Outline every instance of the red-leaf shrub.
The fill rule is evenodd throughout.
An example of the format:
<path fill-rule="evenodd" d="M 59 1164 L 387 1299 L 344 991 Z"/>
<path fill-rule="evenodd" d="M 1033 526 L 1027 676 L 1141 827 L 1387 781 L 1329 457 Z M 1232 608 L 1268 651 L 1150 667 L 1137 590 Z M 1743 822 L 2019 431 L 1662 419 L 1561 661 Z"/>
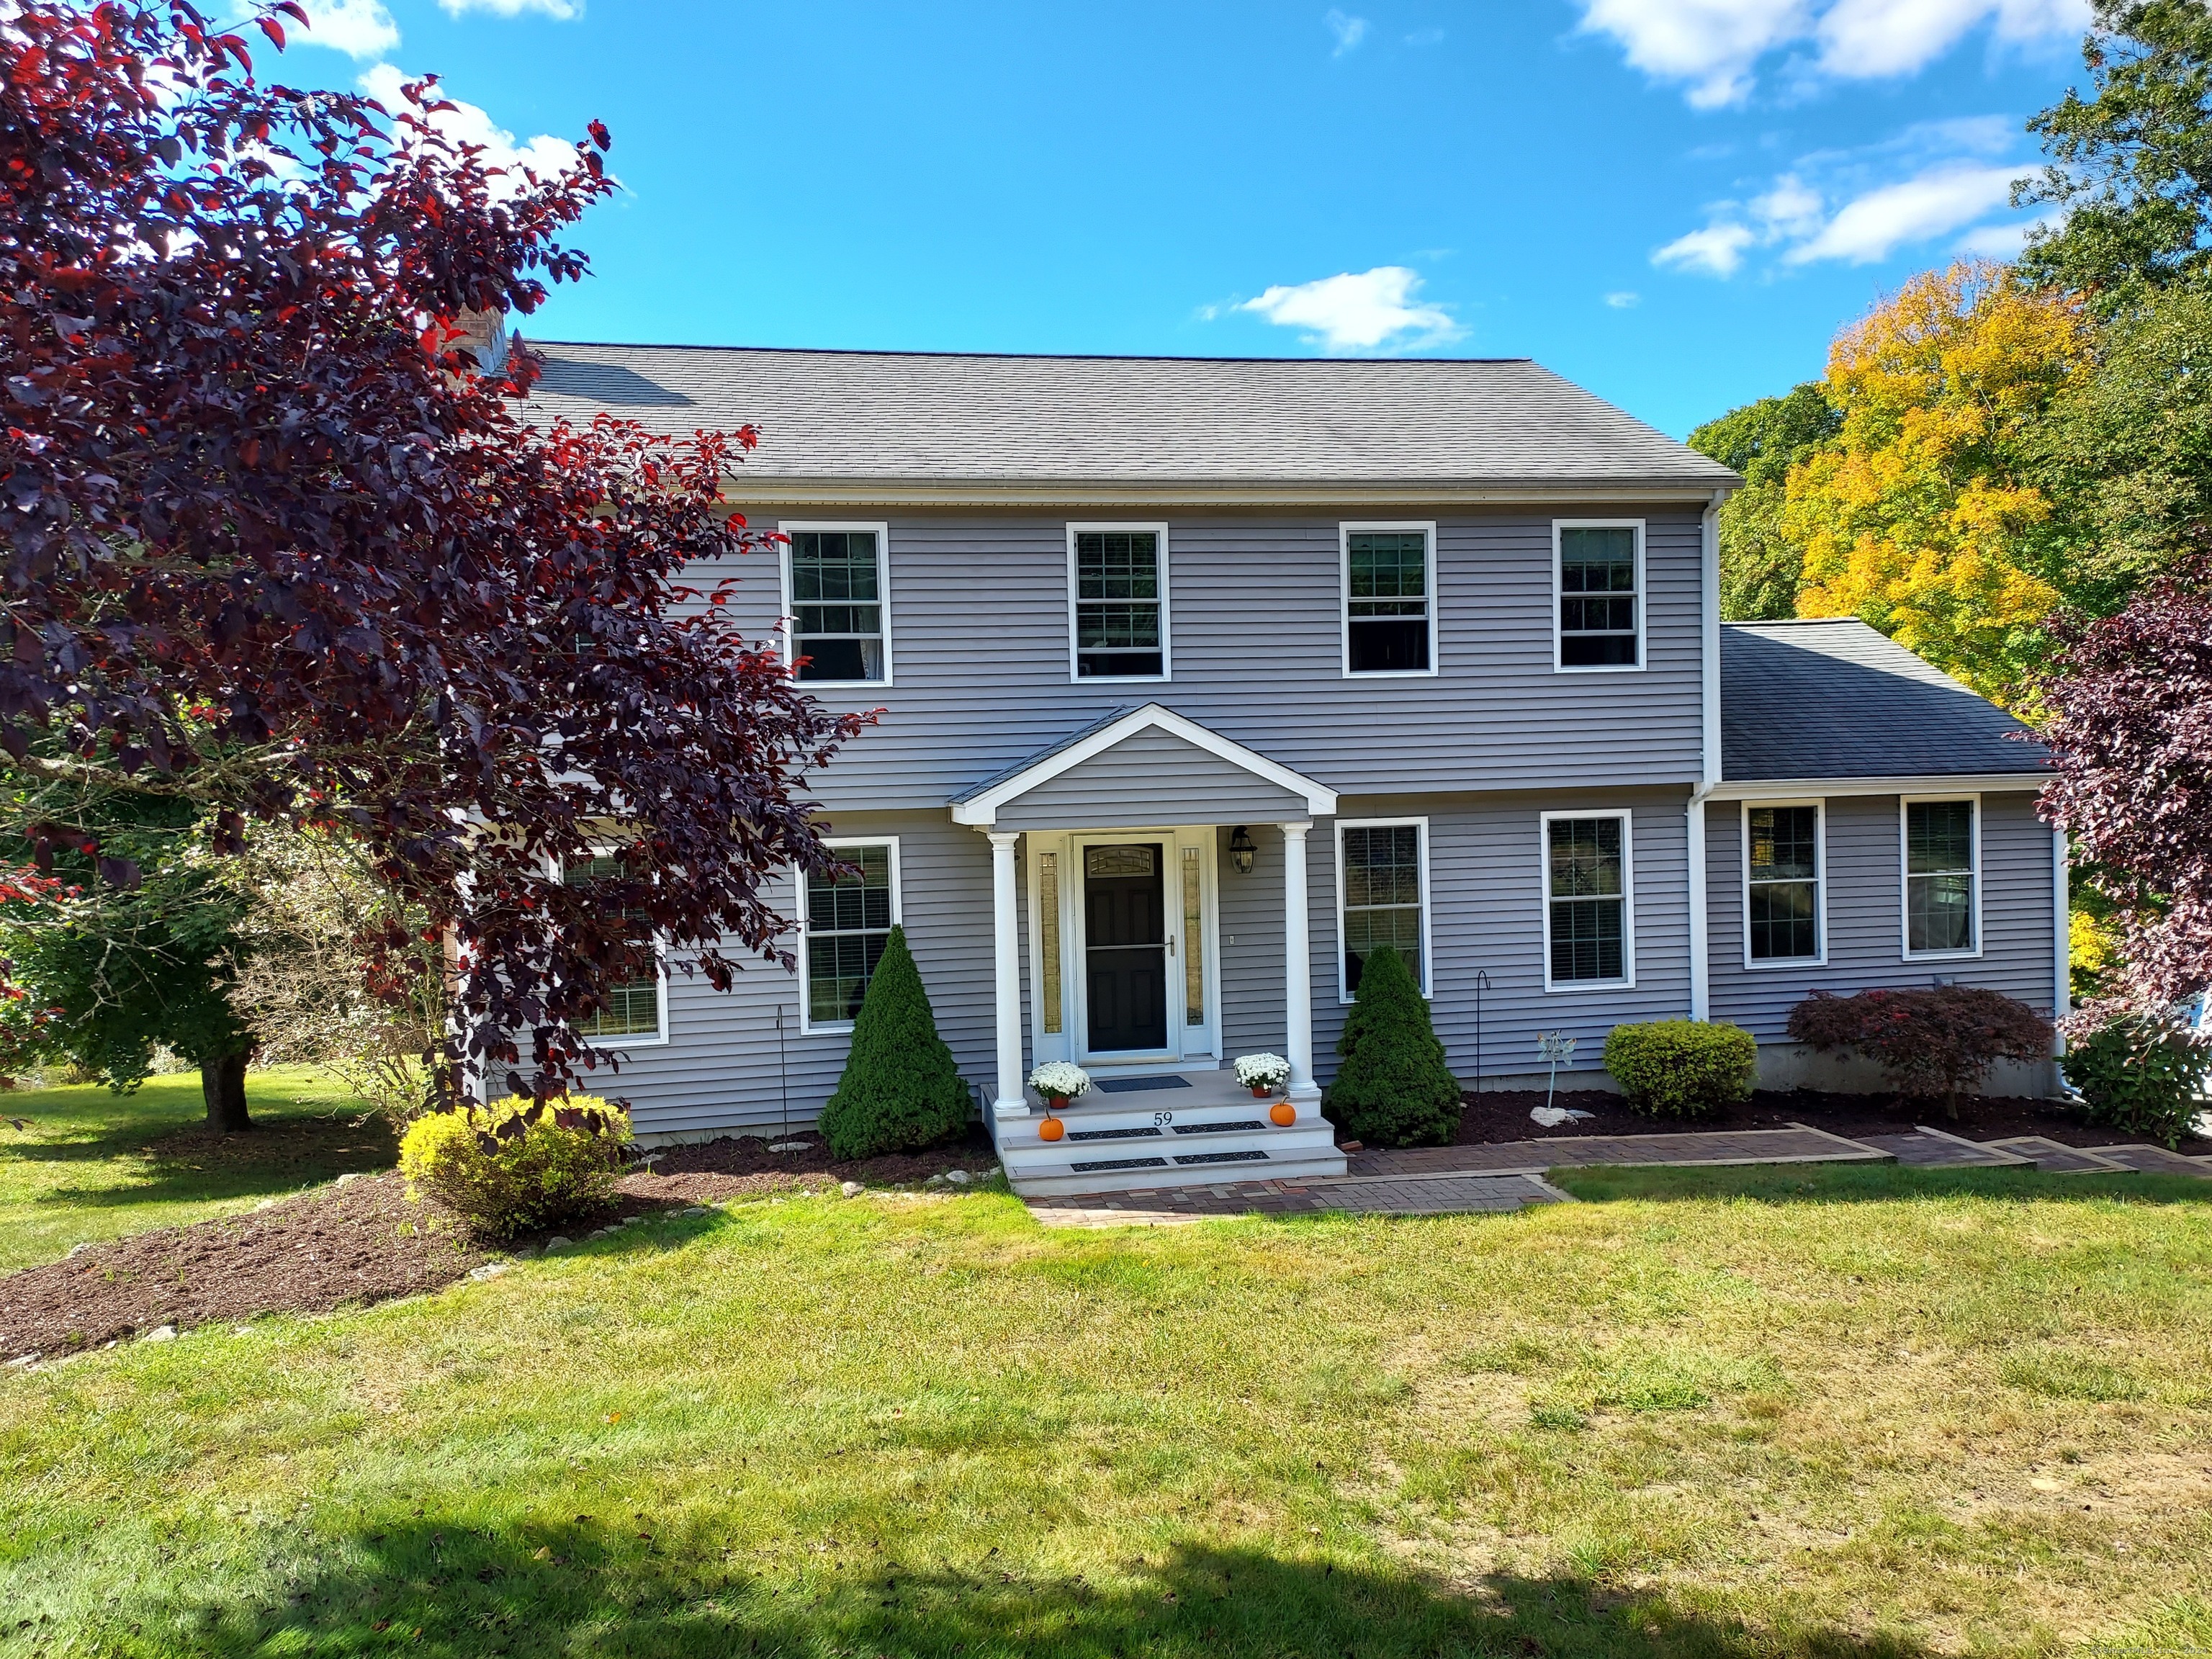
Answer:
<path fill-rule="evenodd" d="M 1793 1009 L 1787 1023 L 1787 1036 L 1821 1053 L 1853 1050 L 1876 1062 L 1899 1092 L 1910 1097 L 1943 1099 L 1949 1116 L 1956 1119 L 1958 1095 L 1979 1082 L 1997 1060 L 2035 1061 L 2051 1056 L 2055 1035 L 2051 1023 L 2025 1005 L 1993 990 L 1955 986 L 1924 990 L 1870 990 L 1844 998 L 1817 991 Z"/>
<path fill-rule="evenodd" d="M 83 802 L 116 789 L 187 798 L 234 851 L 245 816 L 345 829 L 422 932 L 382 921 L 368 933 L 372 985 L 394 982 L 424 939 L 452 939 L 457 1060 L 528 1062 L 539 1096 L 605 1056 L 577 1038 L 611 984 L 653 974 L 659 939 L 674 965 L 726 988 L 744 958 L 774 953 L 785 925 L 764 884 L 785 866 L 830 866 L 799 782 L 860 725 L 803 695 L 771 646 L 740 637 L 724 604 L 680 586 L 686 568 L 726 570 L 760 543 L 723 505 L 724 481 L 759 435 L 750 428 L 670 441 L 623 420 L 532 428 L 519 404 L 536 374 L 526 350 L 486 374 L 460 342 L 464 313 L 529 313 L 586 262 L 557 239 L 611 185 L 596 121 L 562 172 L 500 171 L 443 131 L 434 82 L 411 84 L 400 106 L 257 80 L 246 41 L 186 4 L 15 0 L 0 16 L 0 737 L 19 836 L 44 863 L 66 847 L 126 886 L 136 872 L 100 854 Z M 572 887 L 558 875 L 612 841 L 620 872 Z"/>

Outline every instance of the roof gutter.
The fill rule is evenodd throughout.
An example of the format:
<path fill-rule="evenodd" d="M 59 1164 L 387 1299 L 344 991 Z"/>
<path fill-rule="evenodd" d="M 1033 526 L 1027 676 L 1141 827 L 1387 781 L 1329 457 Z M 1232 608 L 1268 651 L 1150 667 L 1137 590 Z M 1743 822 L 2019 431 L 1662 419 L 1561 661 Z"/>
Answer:
<path fill-rule="evenodd" d="M 722 499 L 753 510 L 764 506 L 834 508 L 1023 507 L 1155 507 L 1319 508 L 1507 505 L 1693 504 L 1711 501 L 1715 493 L 1709 483 L 1680 479 L 1468 483 L 1443 479 L 1398 482 L 1236 483 L 1214 480 L 933 479 L 786 477 L 741 471 L 725 478 Z"/>

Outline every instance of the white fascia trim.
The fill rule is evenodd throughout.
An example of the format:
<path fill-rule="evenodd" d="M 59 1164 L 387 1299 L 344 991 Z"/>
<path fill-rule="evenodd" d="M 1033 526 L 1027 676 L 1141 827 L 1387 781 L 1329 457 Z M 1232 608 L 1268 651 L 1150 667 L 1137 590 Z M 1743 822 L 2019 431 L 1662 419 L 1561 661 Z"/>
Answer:
<path fill-rule="evenodd" d="M 1068 522 L 1066 526 L 1069 679 L 1071 684 L 1109 685 L 1161 684 L 1172 680 L 1171 625 L 1170 603 L 1170 526 L 1164 522 L 1121 521 Z M 1079 581 L 1077 562 L 1077 538 L 1080 532 L 1127 532 L 1152 534 L 1156 537 L 1158 619 L 1162 672 L 1157 675 L 1081 677 L 1079 671 L 1078 634 Z"/>
<path fill-rule="evenodd" d="M 1721 610 L 1718 520 L 1729 491 L 1716 490 L 1700 520 L 1700 628 L 1702 749 L 1701 783 L 1709 789 L 1721 781 L 1723 770 L 1721 694 Z"/>
<path fill-rule="evenodd" d="M 1311 817 L 1334 817 L 1339 793 L 1155 702 L 1141 708 L 968 800 L 954 803 L 950 811 L 955 823 L 986 828 L 994 825 L 1000 807 L 1146 728 L 1163 730 L 1304 799 Z"/>
<path fill-rule="evenodd" d="M 1797 797 L 1827 799 L 1914 793 L 1923 799 L 1960 799 L 1971 794 L 2038 792 L 2051 781 L 2052 773 L 2039 771 L 2032 773 L 1945 775 L 1911 775 L 1871 778 L 1811 778 L 1735 781 L 1716 786 L 1711 797 L 1717 799 L 1751 799 L 1765 802 Z"/>
<path fill-rule="evenodd" d="M 1540 815 L 1539 847 L 1539 891 L 1541 924 L 1543 988 L 1547 994 L 1565 994 L 1588 991 L 1613 991 L 1635 988 L 1636 975 L 1633 826 L 1632 808 L 1589 808 L 1540 811 Z M 1549 890 L 1549 830 L 1553 821 L 1602 818 L 1617 817 L 1622 824 L 1623 978 L 1607 980 L 1556 981 L 1552 977 L 1552 940 L 1551 912 L 1553 898 Z"/>
<path fill-rule="evenodd" d="M 778 546 L 781 610 L 778 630 L 784 663 L 788 669 L 794 656 L 795 617 L 789 536 L 795 532 L 872 532 L 876 537 L 884 672 L 880 680 L 854 681 L 811 681 L 805 684 L 827 686 L 891 687 L 894 682 L 892 617 L 888 523 L 881 521 L 818 520 L 780 520 L 775 533 L 787 538 Z"/>
<path fill-rule="evenodd" d="M 1551 624 L 1553 641 L 1555 673 L 1579 674 L 1642 672 L 1648 667 L 1648 636 L 1649 598 L 1646 565 L 1647 520 L 1641 519 L 1553 519 L 1552 529 L 1553 538 Z M 1638 661 L 1632 665 L 1565 665 L 1561 659 L 1563 585 L 1563 531 L 1571 529 L 1631 528 L 1635 535 L 1634 567 Z"/>
<path fill-rule="evenodd" d="M 1817 798 L 1787 799 L 1762 797 L 1744 799 L 1740 805 L 1739 823 L 1743 969 L 1753 972 L 1790 968 L 1805 969 L 1827 966 L 1829 948 L 1827 865 L 1826 854 L 1826 801 Z M 1815 844 L 1816 954 L 1811 957 L 1753 958 L 1749 927 L 1749 897 L 1751 884 L 1749 813 L 1755 808 L 1810 807 L 1816 811 Z"/>
<path fill-rule="evenodd" d="M 1901 794 L 1899 800 L 1900 960 L 1910 963 L 1977 960 L 1984 955 L 1983 899 L 1985 879 L 1983 850 L 1983 801 L 1979 793 L 1953 790 L 1930 793 Z M 1954 803 L 1960 801 L 1970 803 L 1973 947 L 1966 951 L 1914 951 L 1910 948 L 1910 926 L 1909 808 L 1913 804 Z"/>
<path fill-rule="evenodd" d="M 878 480 L 768 476 L 750 471 L 726 477 L 721 500 L 804 507 L 840 508 L 956 506 L 1026 506 L 1076 509 L 1195 506 L 1434 508 L 1437 505 L 1574 505 L 1588 503 L 1703 506 L 1713 497 L 1712 484 L 1677 481 L 1473 484 L 1449 481 L 1277 483 L 1166 482 L 1117 483 L 1068 480 Z"/>
<path fill-rule="evenodd" d="M 1434 1000 L 1434 962 L 1435 946 L 1431 925 L 1430 860 L 1430 820 L 1425 816 L 1338 821 L 1334 835 L 1335 868 L 1334 872 L 1337 974 L 1340 1006 L 1351 1006 L 1357 1000 L 1347 986 L 1344 925 L 1346 908 L 1343 848 L 1346 830 L 1413 827 L 1418 832 L 1421 941 L 1419 988 L 1425 1000 Z"/>
<path fill-rule="evenodd" d="M 809 1018 L 809 942 L 806 874 L 803 869 L 794 869 L 794 876 L 798 1000 L 800 1036 L 848 1034 L 854 1027 L 853 1020 L 813 1023 Z M 892 927 L 902 926 L 902 880 L 899 838 L 896 834 L 823 838 L 822 844 L 831 850 L 870 846 L 889 846 Z"/>
<path fill-rule="evenodd" d="M 1340 678 L 1367 680 L 1434 678 L 1439 673 L 1439 619 L 1437 526 L 1433 520 L 1414 521 L 1344 521 L 1340 523 Z M 1420 670 L 1352 672 L 1349 659 L 1350 618 L 1349 538 L 1352 533 L 1372 532 L 1382 533 L 1415 532 L 1423 534 L 1425 544 L 1425 594 L 1427 629 L 1429 667 Z"/>

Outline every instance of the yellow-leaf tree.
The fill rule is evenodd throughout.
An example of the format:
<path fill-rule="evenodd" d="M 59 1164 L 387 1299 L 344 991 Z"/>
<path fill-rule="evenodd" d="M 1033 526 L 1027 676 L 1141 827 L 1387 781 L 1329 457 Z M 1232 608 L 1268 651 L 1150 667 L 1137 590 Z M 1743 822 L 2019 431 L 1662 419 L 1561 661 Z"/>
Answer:
<path fill-rule="evenodd" d="M 2049 498 L 2023 476 L 2023 441 L 2045 408 L 2088 372 L 2093 332 L 2073 299 L 2021 285 L 2005 266 L 1964 261 L 1916 277 L 1834 339 L 1824 391 L 1843 417 L 1837 436 L 1790 471 L 1781 529 L 1804 553 L 1800 616 L 1858 616 L 1997 701 L 2019 703 L 2043 652 L 2041 623 L 2057 606 L 2063 542 Z"/>

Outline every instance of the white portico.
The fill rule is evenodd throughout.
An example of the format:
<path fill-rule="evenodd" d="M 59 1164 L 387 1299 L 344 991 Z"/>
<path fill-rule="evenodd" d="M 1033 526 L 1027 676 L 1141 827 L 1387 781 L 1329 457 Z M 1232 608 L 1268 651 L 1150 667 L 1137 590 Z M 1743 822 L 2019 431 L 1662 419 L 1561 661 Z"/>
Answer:
<path fill-rule="evenodd" d="M 953 802 L 952 818 L 988 836 L 993 859 L 995 1022 L 994 1130 L 1018 1187 L 1067 1190 L 1220 1178 L 1219 1164 L 1265 1165 L 1240 1174 L 1311 1174 L 1342 1161 L 1320 1115 L 1313 1067 L 1308 837 L 1315 819 L 1335 814 L 1336 792 L 1158 704 L 1114 714 Z M 1235 1030 L 1280 1031 L 1296 1123 L 1275 1127 L 1225 1076 Z M 1070 1060 L 1092 1074 L 1097 1091 L 1070 1114 L 1067 1139 L 1055 1147 L 1037 1143 L 1025 1078 L 1030 1062 Z M 1279 962 L 1255 964 L 1255 934 L 1272 943 L 1279 927 Z M 1255 830 L 1280 854 L 1256 869 Z M 1262 897 L 1272 898 L 1263 927 L 1249 921 Z M 1095 1146 L 1151 1139 L 1159 1148 Z"/>

